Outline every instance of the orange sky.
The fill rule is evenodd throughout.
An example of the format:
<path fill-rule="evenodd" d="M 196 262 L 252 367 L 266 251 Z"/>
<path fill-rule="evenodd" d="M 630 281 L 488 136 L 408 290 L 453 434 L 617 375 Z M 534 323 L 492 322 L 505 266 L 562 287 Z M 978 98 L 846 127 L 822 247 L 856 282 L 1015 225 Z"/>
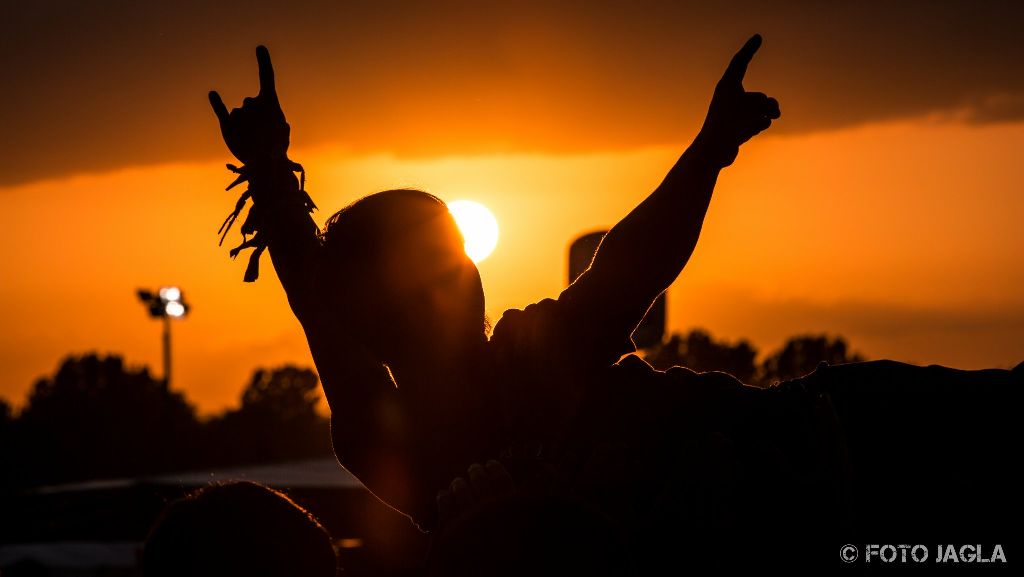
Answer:
<path fill-rule="evenodd" d="M 1016 157 L 1024 145 L 1024 122 L 974 126 L 951 121 L 920 119 L 801 136 L 763 137 L 749 144 L 721 178 L 695 256 L 669 293 L 669 330 L 703 326 L 722 338 L 748 337 L 765 352 L 793 334 L 812 330 L 843 334 L 867 356 L 971 368 L 1009 366 L 1024 359 L 1023 242 L 1018 228 L 1024 168 Z M 7 312 L 0 338 L 0 395 L 18 404 L 35 377 L 52 372 L 65 353 L 95 350 L 123 353 L 130 363 L 160 367 L 159 324 L 148 319 L 133 293 L 137 288 L 179 283 L 193 307 L 191 316 L 175 325 L 175 383 L 206 413 L 233 404 L 254 368 L 289 362 L 312 365 L 300 328 L 291 316 L 268 261 L 257 284 L 242 284 L 243 261 L 229 261 L 226 247 L 217 248 L 215 231 L 236 197 L 221 190 L 230 177 L 218 162 L 156 166 L 39 182 L 0 190 L 0 218 L 9 241 L 0 245 L 0 258 L 12 272 L 0 286 Z M 497 251 L 480 265 L 491 316 L 558 293 L 565 281 L 566 247 L 576 234 L 613 224 L 656 186 L 679 152 L 678 147 L 653 147 L 612 153 L 476 155 L 400 160 L 388 155 L 352 155 L 336 148 L 297 149 L 293 155 L 306 165 L 320 223 L 335 209 L 366 193 L 398 186 L 419 186 L 448 200 L 473 199 L 488 205 L 497 216 L 502 230 Z"/>
<path fill-rule="evenodd" d="M 193 308 L 188 319 L 175 323 L 175 385 L 207 413 L 233 404 L 255 367 L 312 361 L 266 257 L 259 283 L 242 284 L 243 261 L 231 262 L 214 234 L 237 196 L 222 190 L 232 175 L 205 93 L 216 87 L 231 107 L 256 90 L 255 45 L 268 44 L 276 63 L 279 92 L 293 130 L 292 157 L 306 166 L 319 220 L 363 194 L 401 186 L 421 187 L 448 200 L 473 199 L 491 207 L 502 229 L 496 252 L 480 265 L 491 316 L 557 294 L 565 282 L 566 247 L 577 234 L 613 225 L 659 183 L 701 123 L 714 84 L 732 53 L 755 31 L 766 38 L 748 73 L 746 87 L 779 97 L 784 117 L 747 146 L 720 180 L 696 254 L 669 293 L 669 330 L 705 327 L 718 337 L 750 339 L 765 353 L 802 331 L 841 334 L 866 356 L 970 368 L 1011 366 L 1024 359 L 1024 242 L 1017 223 L 1024 212 L 1024 75 L 1019 74 L 1021 3 L 1015 0 L 827 3 L 806 1 L 487 2 L 466 0 L 346 2 L 253 0 L 243 10 L 231 2 L 54 2 L 21 3 L 0 19 L 0 65 L 8 88 L 0 92 L 0 221 L 6 242 L 0 244 L 0 298 L 6 307 L 0 339 L 0 396 L 18 406 L 36 377 L 51 373 L 68 353 L 115 352 L 160 371 L 160 327 L 134 298 L 136 288 L 180 283 Z"/>

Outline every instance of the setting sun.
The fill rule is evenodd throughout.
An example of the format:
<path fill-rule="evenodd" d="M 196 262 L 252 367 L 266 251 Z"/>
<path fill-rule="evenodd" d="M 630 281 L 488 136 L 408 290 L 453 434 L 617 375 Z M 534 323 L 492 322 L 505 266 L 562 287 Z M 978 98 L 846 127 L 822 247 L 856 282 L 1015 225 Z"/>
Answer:
<path fill-rule="evenodd" d="M 449 203 L 448 206 L 465 239 L 465 250 L 468 256 L 476 263 L 483 261 L 491 254 L 496 246 L 498 238 L 498 224 L 493 214 L 484 206 L 478 202 L 466 200 L 460 200 Z"/>

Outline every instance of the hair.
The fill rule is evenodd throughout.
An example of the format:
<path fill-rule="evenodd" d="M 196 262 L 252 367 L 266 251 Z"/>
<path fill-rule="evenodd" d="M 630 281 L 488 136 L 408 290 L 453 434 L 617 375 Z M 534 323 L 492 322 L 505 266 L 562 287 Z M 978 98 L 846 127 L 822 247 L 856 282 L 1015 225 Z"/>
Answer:
<path fill-rule="evenodd" d="M 327 309 L 340 316 L 340 321 L 354 327 L 368 337 L 364 342 L 382 361 L 387 362 L 396 339 L 391 329 L 407 317 L 391 307 L 397 305 L 380 296 L 387 292 L 379 266 L 389 248 L 400 245 L 403 240 L 440 218 L 451 218 L 446 203 L 436 196 L 418 189 L 392 189 L 365 196 L 340 210 L 329 218 L 320 236 L 323 248 L 316 275 L 317 300 L 330 304 Z"/>
<path fill-rule="evenodd" d="M 323 247 L 321 266 L 334 270 L 341 268 L 343 272 L 356 272 L 358 268 L 372 265 L 385 247 L 403 234 L 428 221 L 448 212 L 447 205 L 435 195 L 416 189 L 394 189 L 380 192 L 360 198 L 337 212 L 328 219 L 320 236 Z"/>
<path fill-rule="evenodd" d="M 390 299 L 392 287 L 387 285 L 380 265 L 388 260 L 386 256 L 389 249 L 402 246 L 406 239 L 413 238 L 426 227 L 432 228 L 442 219 L 447 219 L 455 225 L 446 203 L 437 196 L 418 189 L 406 188 L 381 191 L 361 198 L 335 213 L 328 219 L 320 236 L 322 247 L 319 260 L 316 264 L 315 297 L 338 322 L 359 333 L 362 343 L 382 363 L 387 364 L 404 351 L 418 348 L 417 342 L 408 340 L 409 333 L 401 328 L 416 315 L 403 308 L 404 303 Z M 480 331 L 485 335 L 490 333 L 491 323 L 482 309 L 483 294 L 480 286 Z"/>
<path fill-rule="evenodd" d="M 337 569 L 337 559 L 328 533 L 314 516 L 280 492 L 256 483 L 246 481 L 206 486 L 167 505 L 151 529 L 144 546 L 142 557 L 143 574 L 147 577 L 244 575 L 257 576 L 335 577 Z"/>

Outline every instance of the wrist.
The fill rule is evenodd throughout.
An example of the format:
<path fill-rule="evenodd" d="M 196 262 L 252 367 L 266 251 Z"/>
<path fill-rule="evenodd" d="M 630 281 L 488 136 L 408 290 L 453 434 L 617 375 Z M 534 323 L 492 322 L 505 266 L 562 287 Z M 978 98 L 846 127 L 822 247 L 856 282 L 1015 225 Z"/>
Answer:
<path fill-rule="evenodd" d="M 288 158 L 286 153 L 264 153 L 266 154 L 255 155 L 249 158 L 245 163 L 246 170 L 252 175 L 264 177 L 269 175 L 280 174 L 286 172 L 291 173 L 291 167 L 293 164 Z"/>
<path fill-rule="evenodd" d="M 713 133 L 702 130 L 694 140 L 690 147 L 689 152 L 697 159 L 719 170 L 732 164 L 738 154 L 738 146 L 723 142 L 721 138 L 716 138 Z"/>
<path fill-rule="evenodd" d="M 295 164 L 283 156 L 279 157 L 267 157 L 250 161 L 245 167 L 253 197 L 254 203 L 274 203 L 284 201 L 300 191 L 299 182 L 294 172 Z"/>

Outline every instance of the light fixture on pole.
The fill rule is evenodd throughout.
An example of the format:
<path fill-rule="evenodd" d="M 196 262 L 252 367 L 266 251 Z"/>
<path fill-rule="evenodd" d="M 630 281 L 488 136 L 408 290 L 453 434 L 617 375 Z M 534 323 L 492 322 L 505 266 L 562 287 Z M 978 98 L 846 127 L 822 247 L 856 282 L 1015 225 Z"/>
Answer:
<path fill-rule="evenodd" d="M 189 307 L 185 301 L 181 290 L 174 286 L 161 287 L 156 293 L 145 289 L 139 289 L 137 293 L 138 297 L 147 308 L 149 315 L 153 318 L 161 318 L 163 322 L 163 352 L 164 386 L 169 389 L 171 370 L 171 343 L 170 322 L 172 318 L 182 318 L 188 313 Z"/>

